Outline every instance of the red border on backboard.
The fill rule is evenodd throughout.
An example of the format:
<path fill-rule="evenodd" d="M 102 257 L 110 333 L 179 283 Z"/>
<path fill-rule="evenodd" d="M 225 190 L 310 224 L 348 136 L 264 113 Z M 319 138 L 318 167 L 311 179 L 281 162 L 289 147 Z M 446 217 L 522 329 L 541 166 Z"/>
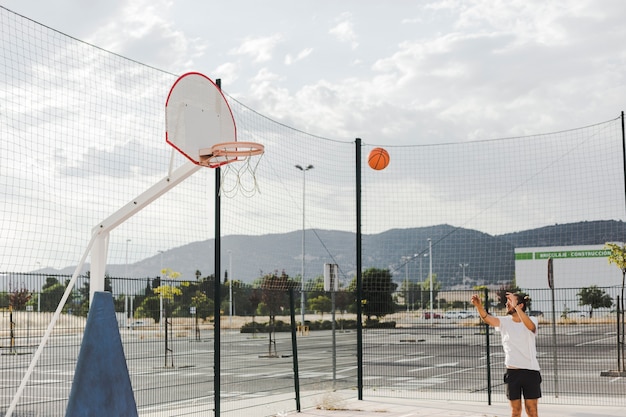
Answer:
<path fill-rule="evenodd" d="M 233 114 L 230 106 L 220 87 L 218 87 L 216 83 L 204 74 L 197 72 L 189 72 L 180 76 L 175 82 L 170 89 L 165 105 L 166 110 L 169 103 L 170 97 L 174 89 L 179 82 L 184 78 L 191 75 L 198 75 L 208 80 L 216 89 L 219 92 L 227 107 L 234 125 L 234 141 L 237 141 L 237 128 Z M 188 155 L 179 148 L 169 140 L 167 128 L 167 122 L 166 124 L 166 142 L 182 154 L 188 159 L 196 165 L 200 165 L 200 162 L 195 160 L 194 158 Z"/>

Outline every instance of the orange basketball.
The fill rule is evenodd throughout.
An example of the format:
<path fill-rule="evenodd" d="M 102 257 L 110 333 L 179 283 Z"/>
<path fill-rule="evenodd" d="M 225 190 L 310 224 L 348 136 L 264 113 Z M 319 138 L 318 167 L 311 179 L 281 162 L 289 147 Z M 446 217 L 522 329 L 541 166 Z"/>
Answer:
<path fill-rule="evenodd" d="M 388 152 L 382 148 L 378 147 L 373 149 L 372 149 L 368 156 L 368 163 L 371 168 L 375 170 L 380 170 L 385 169 L 388 165 L 390 161 L 390 157 Z"/>

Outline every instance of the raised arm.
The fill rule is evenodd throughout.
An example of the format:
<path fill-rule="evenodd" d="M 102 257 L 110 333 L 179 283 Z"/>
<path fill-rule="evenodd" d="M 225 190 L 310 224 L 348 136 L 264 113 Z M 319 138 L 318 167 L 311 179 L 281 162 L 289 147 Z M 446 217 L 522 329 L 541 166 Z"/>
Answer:
<path fill-rule="evenodd" d="M 516 312 L 517 312 L 518 316 L 527 329 L 534 333 L 537 331 L 536 325 L 535 324 L 522 308 L 523 307 L 520 306 L 525 304 L 523 303 L 514 306 Z"/>
<path fill-rule="evenodd" d="M 496 317 L 492 316 L 488 314 L 483 305 L 479 295 L 476 294 L 471 297 L 471 303 L 473 304 L 482 320 L 487 324 L 494 327 L 498 327 L 500 324 L 500 320 Z"/>

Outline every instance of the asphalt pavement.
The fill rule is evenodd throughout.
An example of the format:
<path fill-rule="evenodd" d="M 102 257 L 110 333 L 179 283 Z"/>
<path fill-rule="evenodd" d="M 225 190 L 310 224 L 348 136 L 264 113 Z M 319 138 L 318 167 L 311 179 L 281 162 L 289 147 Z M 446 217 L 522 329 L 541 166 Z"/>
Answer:
<path fill-rule="evenodd" d="M 394 398 L 381 396 L 365 395 L 368 400 L 358 400 L 355 390 L 341 390 L 343 391 L 320 392 L 305 396 L 302 400 L 301 412 L 285 410 L 293 410 L 294 403 L 292 394 L 283 394 L 222 404 L 220 415 L 224 417 L 257 416 L 292 417 L 443 417 L 507 417 L 511 415 L 508 403 L 502 401 L 489 405 L 485 403 L 468 400 L 419 399 Z M 569 401 L 566 397 L 552 398 L 539 402 L 539 416 L 544 417 L 622 417 L 626 414 L 623 406 L 612 406 L 582 405 L 573 398 Z M 140 410 L 139 417 L 188 417 L 213 415 L 213 404 L 188 404 L 166 408 L 157 408 L 150 410 Z M 610 404 L 611 399 L 607 398 L 603 403 Z"/>

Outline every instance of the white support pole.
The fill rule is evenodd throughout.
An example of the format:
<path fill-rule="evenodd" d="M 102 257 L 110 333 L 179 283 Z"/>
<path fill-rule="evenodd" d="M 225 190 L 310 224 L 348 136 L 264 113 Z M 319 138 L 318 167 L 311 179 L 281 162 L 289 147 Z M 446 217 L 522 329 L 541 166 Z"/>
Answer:
<path fill-rule="evenodd" d="M 107 258 L 108 251 L 109 235 L 108 231 L 102 233 L 93 235 L 94 242 L 91 251 L 90 291 L 89 298 L 91 306 L 93 299 L 93 294 L 96 292 L 100 292 L 104 291 L 104 282 Z"/>
<path fill-rule="evenodd" d="M 179 184 L 198 170 L 203 167 L 189 161 L 171 173 L 171 175 L 164 178 L 117 211 L 91 230 L 94 235 L 107 234 L 112 230 L 130 218 L 164 194 Z M 102 264 L 102 269 L 96 271 L 92 270 L 90 289 L 90 301 L 95 291 L 104 291 L 104 278 L 106 262 L 106 248 L 99 248 L 105 252 L 98 252 L 98 256 L 103 257 L 100 261 Z"/>
<path fill-rule="evenodd" d="M 203 167 L 189 161 L 161 180 L 92 229 L 91 239 L 59 303 L 51 321 L 32 359 L 29 367 L 4 417 L 11 417 L 48 339 L 72 290 L 89 253 L 92 253 L 92 265 L 90 279 L 90 293 L 89 297 L 91 302 L 96 291 L 104 291 L 104 283 L 109 233 L 118 226 Z"/>
<path fill-rule="evenodd" d="M 48 326 L 36 351 L 33 356 L 29 366 L 9 407 L 6 412 L 5 417 L 11 417 L 24 390 L 49 338 L 60 315 L 65 304 L 71 293 L 79 274 L 82 269 L 87 257 L 95 242 L 96 238 L 93 235 L 71 278 L 53 316 L 51 321 Z"/>

